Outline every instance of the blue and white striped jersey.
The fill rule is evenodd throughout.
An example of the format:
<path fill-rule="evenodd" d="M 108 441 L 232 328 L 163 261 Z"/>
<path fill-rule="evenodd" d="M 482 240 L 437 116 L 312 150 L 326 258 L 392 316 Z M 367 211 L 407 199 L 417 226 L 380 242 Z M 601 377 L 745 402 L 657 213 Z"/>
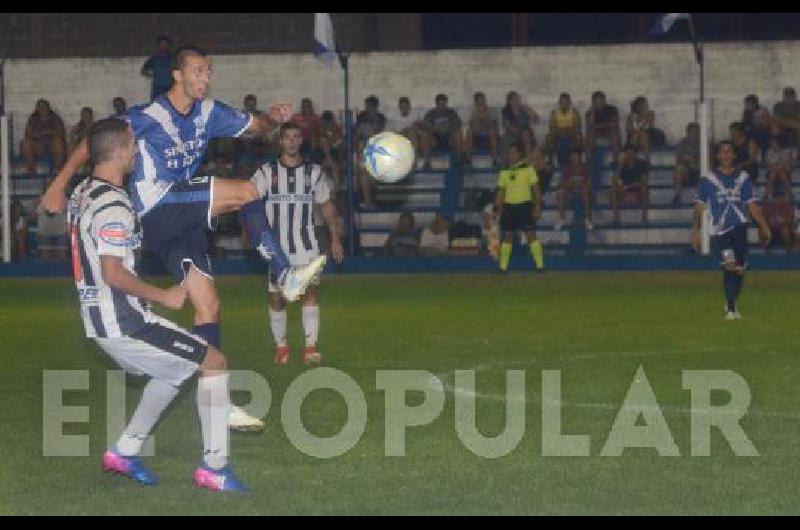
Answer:
<path fill-rule="evenodd" d="M 130 124 L 135 136 L 138 148 L 135 167 L 129 183 L 133 206 L 139 215 L 144 215 L 158 203 L 175 182 L 191 178 L 198 169 L 211 139 L 225 137 L 238 137 L 250 127 L 252 116 L 213 99 L 196 100 L 187 115 L 180 114 L 173 106 L 165 94 L 161 94 L 150 103 L 131 107 L 125 117 Z"/>

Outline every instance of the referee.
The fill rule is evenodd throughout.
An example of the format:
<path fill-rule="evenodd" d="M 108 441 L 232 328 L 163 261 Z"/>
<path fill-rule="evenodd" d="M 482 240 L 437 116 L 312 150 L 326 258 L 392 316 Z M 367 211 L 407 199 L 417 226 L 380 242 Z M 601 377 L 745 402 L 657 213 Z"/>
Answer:
<path fill-rule="evenodd" d="M 507 149 L 508 168 L 500 171 L 498 180 L 495 204 L 496 213 L 500 215 L 500 228 L 503 235 L 500 251 L 499 272 L 507 272 L 512 252 L 514 234 L 520 230 L 524 231 L 538 273 L 544 272 L 543 248 L 535 233 L 535 223 L 541 216 L 541 199 L 536 171 L 522 159 L 520 146 L 513 142 Z"/>

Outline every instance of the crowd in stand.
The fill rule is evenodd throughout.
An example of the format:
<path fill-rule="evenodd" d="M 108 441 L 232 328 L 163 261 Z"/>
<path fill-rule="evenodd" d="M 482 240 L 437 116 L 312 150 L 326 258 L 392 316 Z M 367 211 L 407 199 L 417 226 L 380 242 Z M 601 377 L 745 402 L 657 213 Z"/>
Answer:
<path fill-rule="evenodd" d="M 510 146 L 519 146 L 524 162 L 536 169 L 541 195 L 552 190 L 559 213 L 554 229 L 561 230 L 565 224 L 565 209 L 574 197 L 584 206 L 586 229 L 593 230 L 592 215 L 593 192 L 589 169 L 598 147 L 606 147 L 611 153 L 610 201 L 614 223 L 619 223 L 619 204 L 641 204 L 643 224 L 648 222 L 650 159 L 653 150 L 667 146 L 665 134 L 658 126 L 656 114 L 643 95 L 632 100 L 623 128 L 618 107 L 608 103 L 602 91 L 592 93 L 590 109 L 581 117 L 568 93 L 560 94 L 553 109 L 548 113 L 545 138 L 537 138 L 533 127 L 546 119 L 526 104 L 518 92 L 510 91 L 498 113 L 490 106 L 484 93 L 475 92 L 466 123 L 451 105 L 447 94 L 437 94 L 430 109 L 417 108 L 408 97 L 399 97 L 395 108 L 383 113 L 377 95 L 366 97 L 353 127 L 355 185 L 362 208 L 373 206 L 373 183 L 360 161 L 366 141 L 375 134 L 387 130 L 407 136 L 417 152 L 418 169 L 431 169 L 433 157 L 444 152 L 455 166 L 498 169 L 508 164 L 505 156 Z M 800 136 L 800 106 L 794 89 L 788 86 L 770 113 L 754 94 L 745 97 L 741 120 L 730 124 L 730 137 L 735 147 L 738 166 L 746 170 L 755 183 L 765 183 L 764 204 L 766 213 L 787 249 L 795 246 L 792 174 L 797 162 L 797 149 Z M 56 170 L 87 133 L 96 116 L 92 107 L 82 108 L 79 121 L 68 129 L 46 99 L 39 99 L 27 122 L 19 148 L 28 174 L 35 175 L 38 158 L 47 157 Z M 323 166 L 332 179 L 332 189 L 340 193 L 345 189 L 342 179 L 348 153 L 341 118 L 329 109 L 319 113 L 310 98 L 303 98 L 298 112 L 290 118 L 302 128 L 304 157 Z M 221 176 L 249 178 L 260 165 L 278 155 L 275 131 L 263 136 L 212 140 L 202 172 Z M 385 246 L 394 255 L 445 250 L 442 234 L 448 231 L 448 220 L 439 216 L 418 236 L 411 213 L 404 215 Z M 698 123 L 689 123 L 685 135 L 675 146 L 674 205 L 680 205 L 682 189 L 695 186 L 700 178 L 700 136 Z M 153 78 L 152 97 L 167 90 L 171 81 L 169 63 L 169 38 L 158 37 L 158 51 L 143 65 L 142 74 Z M 54 223 L 41 212 L 26 215 L 18 201 L 13 211 L 18 235 L 38 215 L 39 236 L 49 237 L 42 227 Z M 242 109 L 256 115 L 261 113 L 256 95 L 247 94 L 242 101 Z M 126 112 L 126 101 L 118 96 L 112 102 L 115 116 Z M 554 173 L 560 175 L 557 186 L 552 186 Z"/>

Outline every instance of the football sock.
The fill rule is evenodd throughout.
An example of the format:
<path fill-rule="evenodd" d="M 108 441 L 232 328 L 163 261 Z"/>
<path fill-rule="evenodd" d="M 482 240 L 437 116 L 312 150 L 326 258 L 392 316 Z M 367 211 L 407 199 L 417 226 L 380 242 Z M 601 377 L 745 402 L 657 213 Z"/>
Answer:
<path fill-rule="evenodd" d="M 534 261 L 537 269 L 541 269 L 544 267 L 543 252 L 543 248 L 541 243 L 538 239 L 530 244 L 530 251 Z"/>
<path fill-rule="evenodd" d="M 317 342 L 320 320 L 319 306 L 315 305 L 316 306 L 302 306 L 302 321 L 305 334 L 305 346 L 315 346 Z"/>
<path fill-rule="evenodd" d="M 151 379 L 145 387 L 138 405 L 129 423 L 116 445 L 117 450 L 124 456 L 133 456 L 139 454 L 142 446 L 163 412 L 176 396 L 178 392 L 178 388 L 157 379 Z"/>
<path fill-rule="evenodd" d="M 220 375 L 204 376 L 198 377 L 197 403 L 201 426 L 204 450 L 203 457 L 205 464 L 212 469 L 220 469 L 226 466 L 229 452 L 229 433 L 227 419 L 230 405 L 228 385 L 229 379 L 229 373 L 219 374 Z"/>
<path fill-rule="evenodd" d="M 286 310 L 276 311 L 270 308 L 269 313 L 270 325 L 273 337 L 277 346 L 286 346 L 286 335 L 287 319 Z"/>
<path fill-rule="evenodd" d="M 730 271 L 724 271 L 724 288 L 727 304 L 727 311 L 731 312 L 735 312 L 735 304 L 738 292 L 737 287 L 741 283 L 736 281 L 737 274 Z"/>
<path fill-rule="evenodd" d="M 500 252 L 500 269 L 504 271 L 508 269 L 509 264 L 512 251 L 512 243 L 501 243 Z"/>
<path fill-rule="evenodd" d="M 241 208 L 240 217 L 242 225 L 246 231 L 251 244 L 261 255 L 264 259 L 270 262 L 271 273 L 276 279 L 278 284 L 282 284 L 284 278 L 289 269 L 289 261 L 277 242 L 270 228 L 263 201 L 255 200 L 246 204 Z"/>
<path fill-rule="evenodd" d="M 202 338 L 210 345 L 220 350 L 221 337 L 220 323 L 207 323 L 205 324 L 195 325 L 192 332 L 199 336 Z"/>

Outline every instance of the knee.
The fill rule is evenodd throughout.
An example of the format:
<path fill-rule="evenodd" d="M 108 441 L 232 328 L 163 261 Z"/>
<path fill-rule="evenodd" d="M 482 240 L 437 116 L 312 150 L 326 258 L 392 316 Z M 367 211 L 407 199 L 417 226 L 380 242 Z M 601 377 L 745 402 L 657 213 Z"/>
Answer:
<path fill-rule="evenodd" d="M 242 189 L 242 195 L 241 199 L 243 204 L 246 204 L 259 199 L 260 198 L 258 190 L 255 184 L 251 182 L 246 182 Z"/>
<path fill-rule="evenodd" d="M 200 371 L 203 375 L 214 375 L 227 370 L 227 359 L 223 353 L 213 346 L 208 346 L 205 358 L 199 367 Z"/>

